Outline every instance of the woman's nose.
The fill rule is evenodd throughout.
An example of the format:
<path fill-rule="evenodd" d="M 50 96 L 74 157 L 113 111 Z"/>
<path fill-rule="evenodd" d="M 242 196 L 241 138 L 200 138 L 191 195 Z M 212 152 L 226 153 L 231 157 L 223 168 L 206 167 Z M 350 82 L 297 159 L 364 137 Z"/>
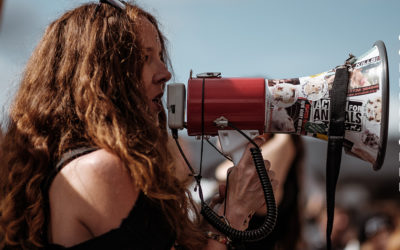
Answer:
<path fill-rule="evenodd" d="M 167 67 L 165 63 L 160 63 L 159 69 L 158 70 L 154 77 L 154 83 L 160 84 L 164 84 L 171 79 L 172 76 Z"/>

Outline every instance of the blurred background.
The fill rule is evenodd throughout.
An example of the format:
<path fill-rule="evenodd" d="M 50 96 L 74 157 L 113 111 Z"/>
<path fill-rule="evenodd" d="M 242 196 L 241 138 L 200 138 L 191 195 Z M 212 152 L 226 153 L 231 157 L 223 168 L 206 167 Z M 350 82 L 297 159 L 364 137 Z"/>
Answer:
<path fill-rule="evenodd" d="M 169 41 L 168 45 L 174 73 L 173 82 L 187 83 L 191 68 L 195 74 L 209 71 L 220 72 L 226 77 L 292 78 L 311 75 L 329 70 L 343 63 L 349 53 L 359 56 L 371 48 L 376 40 L 382 40 L 386 44 L 389 62 L 390 82 L 390 92 L 389 138 L 384 165 L 380 171 L 374 171 L 369 163 L 344 155 L 337 190 L 337 203 L 343 208 L 367 212 L 367 208 L 375 212 L 376 207 L 388 207 L 386 213 L 395 213 L 400 196 L 399 100 L 400 70 L 400 2 L 396 0 L 377 1 L 373 0 L 346 0 L 328 1 L 306 0 L 301 1 L 289 0 L 274 1 L 270 0 L 136 0 L 138 4 L 156 16 L 161 24 L 161 28 Z M 67 10 L 90 1 L 74 0 L 0 0 L 0 94 L 1 120 L 7 117 L 7 110 L 19 83 L 25 64 L 48 24 Z M 316 202 L 323 203 L 325 188 L 325 172 L 326 142 L 311 138 L 304 138 L 306 153 L 304 164 L 303 194 L 305 207 Z M 204 175 L 210 182 L 210 189 L 214 189 L 215 167 L 224 159 L 206 144 L 204 162 Z M 188 137 L 184 130 L 180 134 L 193 165 L 198 166 L 200 155 L 200 142 Z M 216 138 L 211 138 L 212 142 L 216 143 Z"/>

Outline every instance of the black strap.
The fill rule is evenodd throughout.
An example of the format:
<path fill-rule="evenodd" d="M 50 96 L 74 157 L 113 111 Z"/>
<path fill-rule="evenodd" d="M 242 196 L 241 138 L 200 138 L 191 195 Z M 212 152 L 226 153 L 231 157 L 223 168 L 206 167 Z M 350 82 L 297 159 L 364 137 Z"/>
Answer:
<path fill-rule="evenodd" d="M 335 197 L 335 191 L 340 169 L 343 142 L 345 131 L 345 117 L 346 109 L 345 111 L 349 78 L 349 74 L 347 66 L 343 66 L 338 68 L 337 68 L 330 97 L 331 98 L 330 105 L 330 122 L 328 134 L 328 144 L 326 170 L 326 186 L 327 208 L 327 229 L 326 234 L 327 246 L 327 250 L 331 250 L 331 235 L 334 217 Z"/>
<path fill-rule="evenodd" d="M 75 159 L 81 156 L 92 152 L 98 149 L 99 148 L 93 147 L 82 147 L 67 152 L 63 154 L 60 160 L 55 166 L 47 179 L 46 183 L 43 188 L 44 192 L 48 192 L 48 190 L 51 184 L 55 177 L 58 173 L 66 164 Z"/>
<path fill-rule="evenodd" d="M 91 147 L 83 147 L 79 148 L 69 151 L 62 155 L 61 159 L 57 164 L 55 167 L 56 171 L 59 172 L 66 164 L 75 159 L 81 156 L 92 152 L 98 149 L 99 148 Z"/>

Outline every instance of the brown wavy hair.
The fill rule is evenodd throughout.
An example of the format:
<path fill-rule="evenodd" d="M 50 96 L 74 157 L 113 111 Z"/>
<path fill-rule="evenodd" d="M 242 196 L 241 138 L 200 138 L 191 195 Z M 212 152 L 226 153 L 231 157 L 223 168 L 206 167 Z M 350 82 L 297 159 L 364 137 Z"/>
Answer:
<path fill-rule="evenodd" d="M 128 4 L 125 12 L 103 3 L 95 15 L 96 4 L 86 4 L 66 13 L 60 18 L 49 25 L 42 39 L 28 62 L 20 87 L 12 104 L 5 132 L 1 141 L 0 186 L 0 248 L 33 249 L 39 248 L 46 244 L 47 236 L 45 235 L 49 213 L 46 213 L 48 202 L 46 198 L 48 190 L 43 188 L 55 164 L 66 151 L 83 146 L 94 146 L 108 150 L 119 157 L 128 169 L 136 185 L 150 198 L 159 200 L 169 222 L 176 232 L 178 244 L 188 249 L 200 249 L 206 241 L 197 223 L 188 218 L 188 213 L 193 207 L 186 188 L 174 175 L 174 164 L 170 153 L 167 148 L 166 117 L 164 111 L 159 114 L 159 124 L 155 123 L 148 110 L 141 80 L 141 71 L 143 64 L 143 56 L 138 37 L 138 17 L 145 17 L 156 27 L 161 41 L 164 63 L 169 62 L 166 50 L 165 38 L 160 31 L 156 19 L 151 15 L 133 4 Z"/>

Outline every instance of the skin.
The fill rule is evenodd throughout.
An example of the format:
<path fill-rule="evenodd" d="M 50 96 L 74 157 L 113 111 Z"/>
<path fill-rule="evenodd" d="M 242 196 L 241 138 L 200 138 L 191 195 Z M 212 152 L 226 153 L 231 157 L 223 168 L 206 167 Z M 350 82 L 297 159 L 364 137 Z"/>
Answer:
<path fill-rule="evenodd" d="M 141 43 L 144 49 L 145 60 L 142 71 L 142 79 L 147 97 L 148 104 L 152 113 L 155 114 L 155 119 L 158 124 L 158 113 L 162 110 L 161 102 L 161 98 L 163 94 L 166 82 L 171 79 L 171 75 L 161 57 L 162 49 L 156 28 L 150 23 L 147 19 L 141 18 L 138 24 L 142 27 L 141 36 Z"/>
<path fill-rule="evenodd" d="M 133 207 L 140 191 L 136 188 L 134 180 L 118 157 L 105 150 L 101 149 L 78 158 L 67 164 L 55 178 L 49 190 L 50 208 L 49 241 L 58 244 L 69 247 L 85 241 L 119 227 L 124 218 L 126 218 Z M 248 149 L 236 168 L 232 170 L 230 180 L 232 184 L 229 190 L 227 205 L 228 209 L 227 218 L 231 225 L 238 229 L 245 230 L 248 225 L 243 223 L 250 213 L 254 211 L 262 205 L 263 196 L 257 174 L 253 166 L 250 154 Z M 148 105 L 152 113 L 158 114 L 159 110 L 158 103 L 153 100 L 162 96 L 165 84 L 171 76 L 160 56 L 161 52 L 161 47 L 155 27 L 147 19 L 140 19 L 142 28 L 141 39 L 142 45 L 145 50 L 145 61 L 142 72 L 142 80 L 147 96 Z M 206 249 L 226 249 L 226 246 L 214 240 L 209 240 Z M 257 138 L 256 143 L 262 144 L 263 140 Z M 158 121 L 155 114 L 155 123 Z M 253 197 L 250 201 L 247 197 Z"/>

